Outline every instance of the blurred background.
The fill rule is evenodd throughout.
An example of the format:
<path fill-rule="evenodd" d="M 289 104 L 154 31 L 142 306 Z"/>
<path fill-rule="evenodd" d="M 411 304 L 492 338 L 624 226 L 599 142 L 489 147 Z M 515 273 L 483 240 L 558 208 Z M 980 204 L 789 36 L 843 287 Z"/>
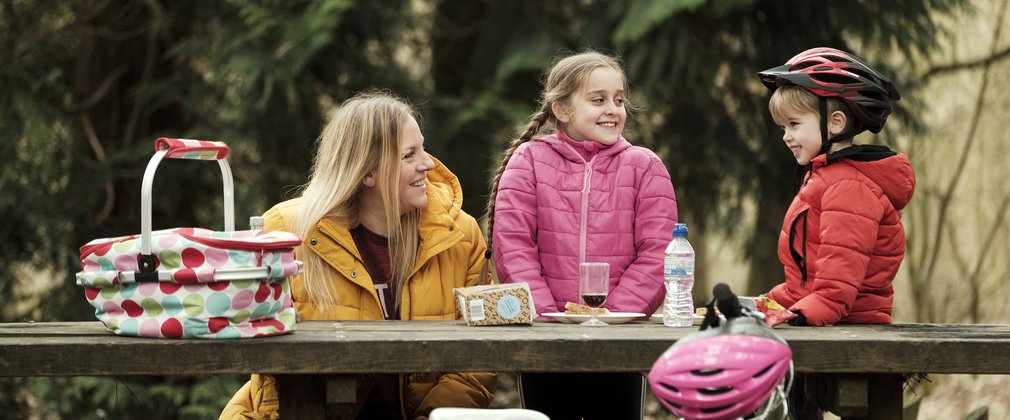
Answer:
<path fill-rule="evenodd" d="M 634 103 L 641 108 L 630 118 L 624 135 L 633 143 L 654 149 L 668 166 L 677 194 L 681 221 L 688 223 L 698 256 L 696 303 L 705 299 L 714 282 L 724 281 L 746 295 L 764 292 L 783 278 L 775 249 L 782 218 L 792 197 L 795 162 L 766 111 L 769 94 L 754 75 L 812 46 L 830 46 L 854 52 L 895 82 L 903 97 L 882 134 L 858 136 L 856 142 L 884 144 L 909 155 L 917 172 L 916 194 L 903 215 L 908 239 L 906 258 L 895 284 L 895 322 L 1006 323 L 1010 317 L 1007 218 L 1010 205 L 1010 168 L 1005 164 L 1009 137 L 1002 123 L 1010 119 L 1010 39 L 1006 0 L 803 1 L 725 0 L 569 0 L 535 1 L 374 0 L 292 0 L 177 2 L 162 0 L 1 0 L 0 5 L 0 277 L 0 322 L 95 320 L 73 276 L 79 270 L 78 247 L 95 238 L 138 233 L 140 226 L 140 181 L 159 136 L 220 140 L 229 143 L 236 188 L 237 226 L 293 194 L 306 180 L 314 142 L 333 107 L 359 91 L 377 87 L 405 97 L 420 110 L 427 148 L 461 178 L 466 211 L 479 217 L 487 200 L 489 172 L 496 168 L 500 153 L 535 108 L 543 74 L 555 56 L 590 48 L 619 57 L 625 64 Z M 245 377 L 0 378 L 0 418 L 214 418 Z M 221 229 L 220 173 L 216 166 L 166 160 L 155 182 L 154 227 L 198 226 Z M 1010 380 L 996 376 L 935 375 L 907 395 L 910 412 L 921 418 L 960 418 L 983 406 L 995 418 L 1010 418 Z M 505 374 L 495 406 L 519 406 L 509 375 Z M 655 403 L 650 418 L 669 418 Z"/>

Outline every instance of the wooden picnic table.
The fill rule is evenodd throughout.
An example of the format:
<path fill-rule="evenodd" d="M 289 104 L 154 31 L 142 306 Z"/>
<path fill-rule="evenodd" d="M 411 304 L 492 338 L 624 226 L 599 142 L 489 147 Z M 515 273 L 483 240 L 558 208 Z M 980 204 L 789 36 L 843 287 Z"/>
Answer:
<path fill-rule="evenodd" d="M 461 321 L 313 321 L 299 323 L 294 334 L 265 338 L 230 340 L 169 340 L 115 336 L 98 322 L 0 323 L 0 376 L 72 376 L 187 375 L 273 373 L 281 384 L 281 412 L 297 419 L 344 412 L 354 403 L 356 375 L 378 373 L 460 371 L 561 372 L 645 372 L 672 343 L 697 328 L 672 328 L 645 322 L 596 327 L 539 322 L 531 326 L 468 327 Z M 796 372 L 825 374 L 831 384 L 821 401 L 846 418 L 900 418 L 903 374 L 917 373 L 958 374 L 1010 374 L 1010 325 L 924 324 L 897 324 L 889 325 L 841 325 L 822 328 L 780 326 L 776 331 L 791 345 Z"/>

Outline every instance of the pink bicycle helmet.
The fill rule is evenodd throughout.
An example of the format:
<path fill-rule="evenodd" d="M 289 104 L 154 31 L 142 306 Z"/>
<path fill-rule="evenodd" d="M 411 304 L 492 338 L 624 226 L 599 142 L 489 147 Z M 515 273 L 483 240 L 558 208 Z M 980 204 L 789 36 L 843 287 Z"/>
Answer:
<path fill-rule="evenodd" d="M 785 398 L 788 391 L 784 381 L 791 370 L 791 348 L 759 319 L 742 313 L 739 306 L 722 305 L 719 310 L 730 320 L 721 327 L 693 333 L 679 340 L 654 363 L 648 375 L 650 387 L 662 404 L 675 414 L 689 420 L 722 419 L 743 417 L 752 413 L 772 398 L 778 398 L 765 409 L 775 409 Z M 725 287 L 725 293 L 733 300 L 737 300 Z M 727 309 L 736 313 L 736 319 L 727 313 Z"/>

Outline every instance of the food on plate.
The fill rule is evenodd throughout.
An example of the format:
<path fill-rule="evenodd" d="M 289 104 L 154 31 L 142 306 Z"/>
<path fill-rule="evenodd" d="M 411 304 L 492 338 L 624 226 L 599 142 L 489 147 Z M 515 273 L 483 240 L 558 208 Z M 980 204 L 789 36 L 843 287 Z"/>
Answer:
<path fill-rule="evenodd" d="M 572 315 L 592 315 L 592 308 L 588 306 L 572 302 L 567 302 L 565 306 L 565 314 Z M 604 315 L 609 314 L 609 310 L 605 308 L 597 308 L 597 315 Z"/>

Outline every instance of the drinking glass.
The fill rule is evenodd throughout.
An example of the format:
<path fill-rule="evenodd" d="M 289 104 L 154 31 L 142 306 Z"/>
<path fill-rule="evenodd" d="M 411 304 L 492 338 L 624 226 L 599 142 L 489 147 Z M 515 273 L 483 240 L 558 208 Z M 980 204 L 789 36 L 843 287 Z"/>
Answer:
<path fill-rule="evenodd" d="M 580 324 L 587 326 L 603 326 L 608 324 L 598 319 L 597 308 L 602 307 L 606 300 L 609 287 L 609 264 L 604 262 L 588 262 L 580 264 L 579 279 L 579 292 L 582 299 L 586 305 L 591 307 L 591 319 Z"/>

